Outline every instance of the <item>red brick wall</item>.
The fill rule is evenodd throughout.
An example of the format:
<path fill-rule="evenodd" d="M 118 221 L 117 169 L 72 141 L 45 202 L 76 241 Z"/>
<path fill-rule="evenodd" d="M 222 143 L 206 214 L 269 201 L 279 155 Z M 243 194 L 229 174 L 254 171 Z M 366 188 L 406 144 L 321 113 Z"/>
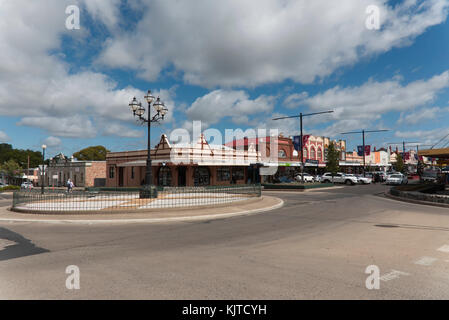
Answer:
<path fill-rule="evenodd" d="M 99 162 L 92 162 L 90 167 L 86 165 L 85 180 L 85 187 L 92 187 L 94 186 L 94 182 L 96 178 L 106 178 L 106 162 L 101 161 Z"/>

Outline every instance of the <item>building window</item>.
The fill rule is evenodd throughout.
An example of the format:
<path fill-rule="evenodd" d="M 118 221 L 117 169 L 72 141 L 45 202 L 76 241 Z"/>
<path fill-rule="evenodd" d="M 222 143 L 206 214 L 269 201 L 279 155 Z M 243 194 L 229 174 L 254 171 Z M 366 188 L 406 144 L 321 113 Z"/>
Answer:
<path fill-rule="evenodd" d="M 82 172 L 80 175 L 80 183 L 84 183 L 84 176 Z"/>
<path fill-rule="evenodd" d="M 308 158 L 308 152 L 306 148 L 304 148 L 303 151 L 303 156 L 304 158 Z"/>
<path fill-rule="evenodd" d="M 135 171 L 134 167 L 131 167 L 131 179 L 135 179 Z"/>
<path fill-rule="evenodd" d="M 287 156 L 286 157 L 286 153 L 285 151 L 281 149 L 280 151 L 279 149 L 278 156 L 280 158 L 286 158 Z"/>
<path fill-rule="evenodd" d="M 114 167 L 112 166 L 110 167 L 109 168 L 109 178 L 112 179 L 114 178 Z"/>
<path fill-rule="evenodd" d="M 161 166 L 163 167 L 160 167 L 158 175 L 158 185 L 161 186 L 170 186 L 171 184 L 172 177 L 170 168 L 166 166 Z"/>
<path fill-rule="evenodd" d="M 312 147 L 311 150 L 311 159 L 316 159 L 315 149 Z"/>
<path fill-rule="evenodd" d="M 321 148 L 318 148 L 317 155 L 318 155 L 318 159 L 316 159 L 321 161 L 322 159 L 322 152 Z"/>
<path fill-rule="evenodd" d="M 220 181 L 230 181 L 231 179 L 231 175 L 230 168 L 228 167 L 220 167 L 218 168 L 217 169 L 217 180 Z"/>
<path fill-rule="evenodd" d="M 242 168 L 233 168 L 232 173 L 232 179 L 233 181 L 242 180 L 244 179 L 244 169 Z"/>
<path fill-rule="evenodd" d="M 208 168 L 206 167 L 195 167 L 194 172 L 194 185 L 197 186 L 202 186 L 209 185 L 210 183 L 210 173 Z"/>

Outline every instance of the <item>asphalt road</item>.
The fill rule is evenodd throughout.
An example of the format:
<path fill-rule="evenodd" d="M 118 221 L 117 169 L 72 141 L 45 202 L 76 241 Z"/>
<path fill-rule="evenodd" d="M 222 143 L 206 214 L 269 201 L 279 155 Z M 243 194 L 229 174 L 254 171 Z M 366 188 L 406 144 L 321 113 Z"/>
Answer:
<path fill-rule="evenodd" d="M 339 189 L 308 192 L 268 192 L 285 200 L 283 208 L 254 215 L 218 220 L 166 224 L 80 225 L 64 223 L 58 224 L 30 223 L 0 223 L 0 298 L 31 299 L 242 299 L 438 299 L 449 299 L 449 209 L 418 205 L 387 199 L 381 196 L 387 187 L 381 185 L 345 186 Z M 364 270 L 370 265 L 377 265 L 382 276 L 379 289 L 368 290 L 364 284 L 368 275 Z M 66 267 L 74 264 L 80 269 L 80 290 L 66 289 Z"/>
<path fill-rule="evenodd" d="M 12 193 L 0 193 L 0 207 L 6 207 L 11 206 L 12 197 Z"/>

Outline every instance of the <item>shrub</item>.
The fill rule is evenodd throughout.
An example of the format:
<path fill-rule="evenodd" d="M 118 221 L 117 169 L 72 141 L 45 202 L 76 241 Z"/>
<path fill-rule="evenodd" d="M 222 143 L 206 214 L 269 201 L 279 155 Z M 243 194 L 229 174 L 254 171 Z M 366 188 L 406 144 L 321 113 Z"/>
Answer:
<path fill-rule="evenodd" d="M 20 190 L 20 186 L 8 185 L 9 186 L 1 187 L 0 188 L 0 192 L 5 191 L 16 190 Z"/>

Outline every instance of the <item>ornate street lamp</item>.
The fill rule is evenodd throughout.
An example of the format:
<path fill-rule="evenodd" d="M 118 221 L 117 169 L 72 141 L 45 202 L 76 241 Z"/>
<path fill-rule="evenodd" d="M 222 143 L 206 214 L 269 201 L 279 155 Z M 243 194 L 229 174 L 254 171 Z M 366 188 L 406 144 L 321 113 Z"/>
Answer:
<path fill-rule="evenodd" d="M 151 144 L 150 140 L 151 134 L 151 122 L 159 122 L 163 120 L 168 110 L 158 96 L 155 102 L 155 98 L 148 89 L 148 92 L 144 97 L 148 104 L 148 112 L 146 118 L 144 115 L 146 111 L 140 102 L 134 97 L 129 104 L 129 106 L 134 116 L 144 123 L 148 123 L 148 133 L 147 156 L 145 183 L 140 192 L 140 198 L 157 198 L 157 189 L 153 184 L 152 171 L 151 148 Z M 151 118 L 151 107 L 153 107 L 156 112 Z"/>

